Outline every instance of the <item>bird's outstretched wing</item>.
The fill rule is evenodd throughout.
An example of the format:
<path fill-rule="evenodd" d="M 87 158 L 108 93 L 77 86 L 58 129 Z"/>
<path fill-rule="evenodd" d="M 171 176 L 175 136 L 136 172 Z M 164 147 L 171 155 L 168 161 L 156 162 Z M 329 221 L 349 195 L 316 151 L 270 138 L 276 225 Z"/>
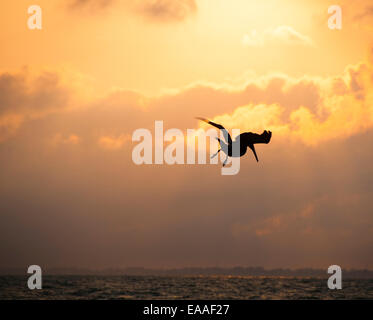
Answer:
<path fill-rule="evenodd" d="M 215 123 L 207 119 L 199 117 L 196 117 L 196 119 L 203 121 L 223 131 L 223 135 L 228 144 L 232 144 L 232 139 L 229 133 L 222 125 L 218 124 Z"/>
<path fill-rule="evenodd" d="M 235 140 L 240 139 L 241 142 L 247 142 L 248 145 L 259 144 L 259 143 L 268 144 L 270 141 L 272 136 L 272 132 L 270 131 L 265 130 L 262 134 L 258 134 L 250 132 L 246 132 L 239 135 Z"/>

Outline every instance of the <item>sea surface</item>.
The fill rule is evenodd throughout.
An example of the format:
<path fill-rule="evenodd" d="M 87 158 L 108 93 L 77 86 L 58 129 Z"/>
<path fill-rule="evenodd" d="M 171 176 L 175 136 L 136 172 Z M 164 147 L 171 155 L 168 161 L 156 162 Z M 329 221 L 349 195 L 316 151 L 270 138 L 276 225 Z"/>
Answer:
<path fill-rule="evenodd" d="M 373 299 L 373 280 L 353 280 L 343 279 L 343 288 L 339 290 L 330 290 L 327 286 L 327 279 L 307 277 L 300 278 L 290 277 L 204 276 L 80 276 L 43 276 L 42 290 L 29 290 L 27 286 L 27 276 L 0 276 L 0 299 L 62 299 L 66 300 L 87 299 L 91 300 L 102 299 L 173 299 L 177 300 L 192 299 L 277 299 Z"/>

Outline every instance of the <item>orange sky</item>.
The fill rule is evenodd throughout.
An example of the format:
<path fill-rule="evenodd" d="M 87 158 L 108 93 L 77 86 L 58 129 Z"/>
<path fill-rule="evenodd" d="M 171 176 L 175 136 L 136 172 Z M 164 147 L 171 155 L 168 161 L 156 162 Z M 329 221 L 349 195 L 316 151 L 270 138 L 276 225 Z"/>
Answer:
<path fill-rule="evenodd" d="M 19 0 L 8 3 L 3 1 L 0 5 L 2 23 L 1 40 L 3 44 L 0 56 L 0 69 L 4 71 L 17 70 L 27 65 L 38 71 L 48 68 L 69 71 L 91 80 L 95 90 L 104 93 L 114 88 L 132 89 L 147 95 L 157 94 L 168 88 L 179 88 L 197 81 L 209 81 L 220 84 L 229 81 L 240 83 L 253 72 L 258 75 L 282 72 L 292 76 L 314 75 L 321 76 L 340 74 L 347 65 L 360 62 L 365 56 L 372 28 L 354 22 L 352 18 L 365 10 L 363 6 L 343 5 L 343 29 L 338 32 L 326 29 L 328 1 L 284 1 L 268 0 L 259 2 L 243 0 L 230 1 L 218 0 L 213 5 L 207 0 L 198 1 L 197 9 L 184 10 L 184 15 L 172 17 L 177 11 L 155 18 L 141 10 L 143 1 L 129 1 L 111 0 L 107 6 L 90 5 L 90 1 L 72 7 L 73 1 L 53 1 L 41 0 L 37 3 L 43 8 L 43 30 L 34 32 L 27 29 L 26 24 L 28 1 Z M 291 45 L 283 43 L 269 43 L 261 47 L 245 47 L 242 42 L 244 36 L 255 30 L 259 34 L 281 26 L 287 26 L 312 40 L 312 46 L 303 45 L 300 41 Z M 183 6 L 183 1 L 175 1 L 174 6 Z"/>
<path fill-rule="evenodd" d="M 141 265 L 162 267 L 251 265 L 301 267 L 321 267 L 337 264 L 348 267 L 373 267 L 371 253 L 373 246 L 372 192 L 370 188 L 373 175 L 371 144 L 373 128 L 373 59 L 372 40 L 373 18 L 370 1 L 272 0 L 255 1 L 165 0 L 76 0 L 36 1 L 43 11 L 42 30 L 28 30 L 27 24 L 29 0 L 0 2 L 0 131 L 1 177 L 0 195 L 2 222 L 0 229 L 0 267 L 28 265 L 34 254 L 40 263 L 50 266 L 85 266 L 92 267 Z M 229 128 L 259 132 L 268 129 L 273 131 L 273 139 L 268 146 L 258 148 L 260 163 L 255 163 L 250 155 L 242 158 L 240 175 L 222 178 L 219 166 L 136 166 L 131 161 L 131 133 L 138 128 L 153 129 L 154 120 L 164 120 L 166 128 L 198 128 L 195 116 L 209 117 Z M 332 4 L 340 4 L 343 11 L 343 30 L 329 30 L 327 8 Z"/>

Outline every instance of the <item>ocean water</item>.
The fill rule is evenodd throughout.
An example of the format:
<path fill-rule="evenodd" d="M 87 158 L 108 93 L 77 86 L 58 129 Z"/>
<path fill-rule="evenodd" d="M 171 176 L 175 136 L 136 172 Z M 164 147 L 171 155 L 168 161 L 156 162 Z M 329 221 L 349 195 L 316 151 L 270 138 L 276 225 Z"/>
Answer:
<path fill-rule="evenodd" d="M 170 299 L 174 300 L 195 299 L 308 299 L 373 299 L 373 280 L 353 280 L 343 279 L 343 290 L 328 290 L 326 279 L 306 277 L 302 278 L 288 277 L 258 277 L 236 276 L 90 276 L 75 276 L 43 276 L 43 288 L 39 290 L 28 290 L 27 285 L 27 276 L 0 276 L 0 299 L 65 299 L 69 300 L 84 299 L 94 300 L 99 299 Z"/>

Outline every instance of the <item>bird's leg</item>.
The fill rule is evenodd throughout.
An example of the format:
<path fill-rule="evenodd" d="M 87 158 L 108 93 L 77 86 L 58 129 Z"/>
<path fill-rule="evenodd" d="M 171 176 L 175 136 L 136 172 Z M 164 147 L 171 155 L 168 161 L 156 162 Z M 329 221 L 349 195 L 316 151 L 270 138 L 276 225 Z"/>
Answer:
<path fill-rule="evenodd" d="M 227 155 L 225 160 L 223 164 L 223 168 L 225 166 L 228 160 L 228 155 Z"/>
<path fill-rule="evenodd" d="M 211 160 L 212 159 L 222 150 L 220 148 L 215 154 L 211 156 Z"/>

